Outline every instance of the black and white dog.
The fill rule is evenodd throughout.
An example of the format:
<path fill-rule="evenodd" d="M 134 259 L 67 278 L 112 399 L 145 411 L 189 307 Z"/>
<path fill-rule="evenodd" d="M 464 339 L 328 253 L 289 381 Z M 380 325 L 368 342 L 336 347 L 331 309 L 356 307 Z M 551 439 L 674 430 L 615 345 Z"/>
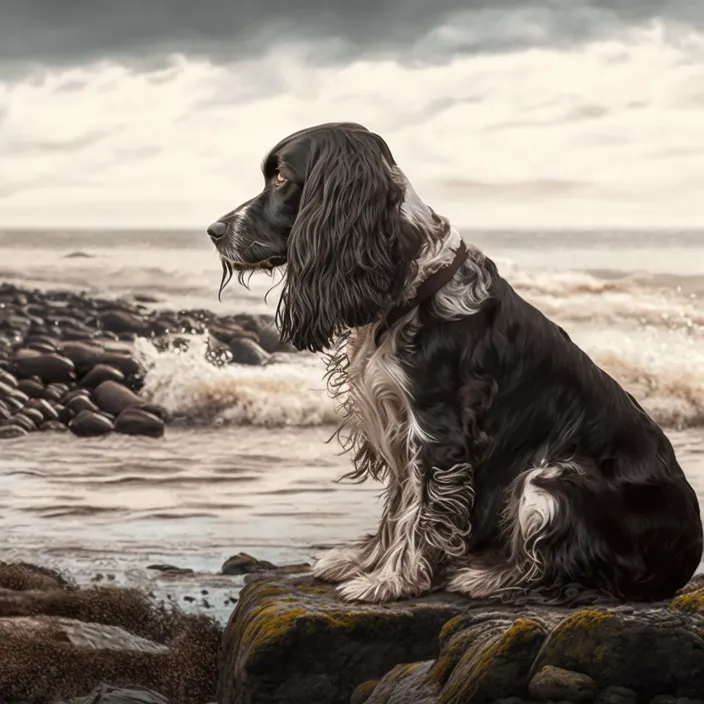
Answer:
<path fill-rule="evenodd" d="M 264 190 L 207 228 L 223 264 L 223 288 L 233 273 L 287 266 L 276 320 L 283 338 L 300 349 L 327 353 L 330 391 L 339 398 L 343 419 L 339 438 L 353 455 L 353 479 L 372 478 L 386 482 L 385 505 L 378 530 L 354 544 L 327 552 L 314 566 L 316 577 L 340 584 L 339 593 L 347 600 L 379 602 L 414 596 L 438 586 L 476 598 L 528 595 L 557 602 L 574 593 L 609 599 L 651 601 L 670 597 L 690 579 L 702 559 L 702 526 L 697 498 L 679 466 L 670 442 L 639 404 L 570 340 L 567 334 L 519 296 L 482 252 L 464 243 L 456 229 L 419 199 L 382 138 L 357 124 L 333 122 L 297 132 L 280 142 L 263 161 Z"/>

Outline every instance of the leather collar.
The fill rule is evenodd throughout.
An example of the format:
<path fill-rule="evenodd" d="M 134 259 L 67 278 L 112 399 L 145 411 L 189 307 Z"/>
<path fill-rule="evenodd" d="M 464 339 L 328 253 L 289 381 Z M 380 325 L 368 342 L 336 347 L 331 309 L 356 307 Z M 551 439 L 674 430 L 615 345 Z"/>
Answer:
<path fill-rule="evenodd" d="M 382 335 L 387 331 L 400 319 L 429 298 L 450 282 L 459 269 L 469 256 L 469 251 L 464 241 L 460 240 L 460 244 L 457 248 L 452 262 L 430 275 L 419 287 L 413 299 L 393 307 L 388 311 L 376 332 L 377 343 Z"/>

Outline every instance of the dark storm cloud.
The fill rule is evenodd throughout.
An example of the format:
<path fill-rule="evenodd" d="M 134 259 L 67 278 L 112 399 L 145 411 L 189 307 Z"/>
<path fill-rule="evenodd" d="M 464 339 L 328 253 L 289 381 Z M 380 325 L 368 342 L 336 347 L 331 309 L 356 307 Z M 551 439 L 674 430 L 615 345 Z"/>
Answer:
<path fill-rule="evenodd" d="M 352 2 L 329 0 L 61 0 L 3 0 L 0 9 L 0 57 L 5 73 L 25 69 L 30 65 L 73 65 L 101 59 L 116 59 L 143 69 L 145 63 L 154 68 L 163 66 L 163 58 L 174 51 L 224 62 L 256 54 L 283 40 L 331 40 L 322 54 L 312 52 L 309 59 L 324 61 L 343 60 L 359 54 L 392 54 L 424 61 L 443 61 L 453 54 L 503 50 L 528 46 L 571 43 L 611 33 L 627 26 L 662 17 L 700 26 L 704 24 L 704 3 L 697 0 L 465 0 L 359 0 Z M 446 23 L 451 19 L 457 31 L 453 38 L 443 37 L 425 44 L 421 41 L 435 28 Z M 455 18 L 464 12 L 464 21 Z"/>

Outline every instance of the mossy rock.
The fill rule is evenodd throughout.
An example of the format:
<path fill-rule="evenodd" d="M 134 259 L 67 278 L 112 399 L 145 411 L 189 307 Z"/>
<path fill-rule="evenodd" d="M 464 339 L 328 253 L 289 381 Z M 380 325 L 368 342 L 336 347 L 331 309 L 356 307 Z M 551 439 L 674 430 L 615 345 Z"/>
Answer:
<path fill-rule="evenodd" d="M 704 588 L 700 588 L 700 589 L 682 594 L 678 596 L 672 601 L 671 606 L 673 609 L 687 613 L 694 613 L 704 616 Z"/>
<path fill-rule="evenodd" d="M 373 693 L 375 688 L 378 683 L 378 680 L 368 680 L 357 686 L 351 696 L 349 704 L 367 704 L 369 699 Z"/>
<path fill-rule="evenodd" d="M 514 696 L 521 696 L 526 690 L 533 663 L 547 635 L 545 625 L 529 618 L 519 618 L 507 627 L 504 619 L 479 623 L 456 635 L 447 649 L 443 651 L 434 668 L 434 676 L 439 678 L 446 677 L 446 672 L 441 663 L 448 657 L 447 650 L 458 652 L 458 643 L 464 652 L 449 675 L 438 700 L 439 704 L 463 704 L 470 701 L 474 704 L 480 704 Z"/>
<path fill-rule="evenodd" d="M 9 701 L 43 703 L 86 695 L 95 687 L 107 682 L 115 686 L 138 685 L 160 692 L 173 704 L 205 704 L 213 699 L 217 672 L 217 658 L 222 629 L 212 620 L 204 616 L 187 615 L 175 608 L 162 608 L 151 603 L 147 595 L 137 590 L 115 586 L 75 587 L 60 575 L 44 568 L 18 564 L 1 564 L 0 573 L 13 588 L 0 588 L 0 695 Z"/>
<path fill-rule="evenodd" d="M 567 617 L 549 634 L 535 662 L 532 674 L 549 665 L 586 674 L 595 680 L 600 688 L 617 685 L 632 689 L 643 699 L 665 694 L 687 697 L 701 696 L 704 689 L 704 624 L 700 619 L 665 608 L 653 608 L 630 612 L 622 609 L 582 609 Z"/>
<path fill-rule="evenodd" d="M 218 696 L 219 704 L 311 704 L 349 704 L 350 696 L 360 683 L 381 678 L 399 663 L 433 660 L 437 655 L 438 632 L 447 621 L 467 609 L 468 600 L 452 595 L 435 595 L 383 605 L 351 604 L 340 601 L 335 588 L 306 575 L 254 580 L 247 584 L 225 630 L 221 651 Z"/>
<path fill-rule="evenodd" d="M 370 697 L 366 700 L 366 704 L 437 704 L 439 687 L 428 678 L 428 673 L 432 665 L 432 661 L 398 665 L 394 668 L 378 682 Z"/>

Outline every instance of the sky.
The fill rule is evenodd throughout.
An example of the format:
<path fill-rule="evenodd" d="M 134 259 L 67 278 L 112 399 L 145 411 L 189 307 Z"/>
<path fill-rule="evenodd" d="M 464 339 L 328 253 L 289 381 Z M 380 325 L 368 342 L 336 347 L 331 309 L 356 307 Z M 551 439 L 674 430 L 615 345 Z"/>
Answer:
<path fill-rule="evenodd" d="M 704 227 L 704 1 L 685 0 L 305 0 L 0 0 L 0 227 L 62 228 L 203 227 L 261 190 L 260 161 L 276 142 L 297 129 L 328 121 L 355 121 L 382 135 L 421 198 L 462 228 Z"/>

